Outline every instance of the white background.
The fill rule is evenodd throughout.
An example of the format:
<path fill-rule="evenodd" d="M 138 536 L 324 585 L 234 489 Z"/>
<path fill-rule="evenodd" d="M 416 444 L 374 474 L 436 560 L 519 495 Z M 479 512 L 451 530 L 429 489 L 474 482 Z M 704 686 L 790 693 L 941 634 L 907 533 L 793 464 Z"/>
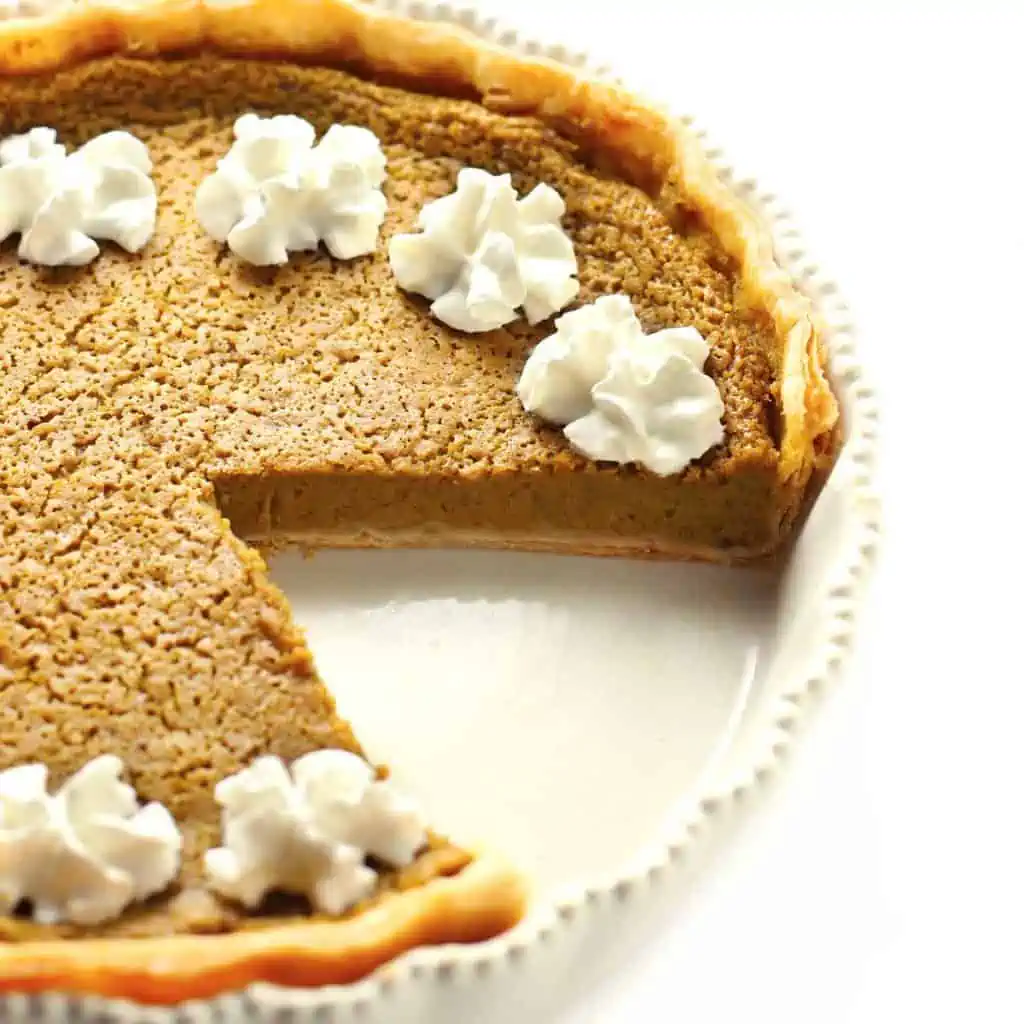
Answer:
<path fill-rule="evenodd" d="M 854 661 L 767 810 L 678 917 L 669 935 L 639 954 L 564 1023 L 786 1021 L 790 1024 L 882 1024 L 917 1021 L 1024 1022 L 1024 597 L 1024 504 L 1024 2 L 971 2 L 747 0 L 483 0 L 482 5 L 536 35 L 600 51 L 638 84 L 700 117 L 743 175 L 754 175 L 794 210 L 810 249 L 843 290 L 859 326 L 861 350 L 883 402 L 885 538 Z"/>

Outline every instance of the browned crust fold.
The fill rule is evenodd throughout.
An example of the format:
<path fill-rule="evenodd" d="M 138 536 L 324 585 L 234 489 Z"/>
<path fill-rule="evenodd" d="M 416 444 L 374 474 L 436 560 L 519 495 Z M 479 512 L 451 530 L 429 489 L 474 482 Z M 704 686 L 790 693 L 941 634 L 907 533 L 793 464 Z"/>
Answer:
<path fill-rule="evenodd" d="M 418 947 L 484 941 L 513 927 L 524 916 L 526 896 L 521 878 L 499 858 L 481 854 L 458 874 L 389 897 L 361 914 L 341 921 L 246 930 L 222 935 L 182 935 L 160 938 L 29 942 L 9 945 L 0 951 L 0 992 L 77 992 L 161 1005 L 211 997 L 261 981 L 288 986 L 320 986 L 355 982 L 403 953 Z"/>

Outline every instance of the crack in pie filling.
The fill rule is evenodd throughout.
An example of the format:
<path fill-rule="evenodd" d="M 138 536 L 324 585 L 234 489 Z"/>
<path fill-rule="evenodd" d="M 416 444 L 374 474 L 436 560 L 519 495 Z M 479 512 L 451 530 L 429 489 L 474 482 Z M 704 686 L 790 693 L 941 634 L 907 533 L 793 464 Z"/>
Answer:
<path fill-rule="evenodd" d="M 84 267 L 43 268 L 19 260 L 16 238 L 0 249 L 0 769 L 45 764 L 53 792 L 93 759 L 115 754 L 140 801 L 163 804 L 181 831 L 181 867 L 167 888 L 96 924 L 41 920 L 23 907 L 0 919 L 0 990 L 77 990 L 164 1004 L 203 997 L 261 980 L 304 986 L 355 980 L 412 946 L 485 940 L 515 925 L 525 910 L 524 882 L 500 859 L 429 833 L 410 864 L 396 867 L 371 856 L 375 884 L 344 914 L 318 912 L 303 898 L 273 892 L 254 909 L 216 892 L 203 865 L 223 839 L 218 784 L 269 755 L 290 766 L 321 750 L 364 753 L 318 677 L 309 652 L 255 548 L 287 543 L 334 546 L 460 545 L 744 562 L 776 553 L 799 513 L 812 472 L 828 465 L 835 446 L 836 405 L 821 371 L 820 331 L 811 308 L 775 264 L 767 229 L 717 178 L 688 134 L 639 100 L 551 63 L 518 59 L 452 28 L 403 21 L 342 0 L 258 0 L 206 5 L 183 1 L 136 6 L 79 4 L 39 19 L 0 22 L 0 139 L 50 126 L 71 151 L 105 132 L 128 131 L 147 146 L 157 198 L 156 230 L 135 254 L 106 241 Z M 592 461 L 557 426 L 527 412 L 516 390 L 528 356 L 555 331 L 553 319 L 460 333 L 431 314 L 429 299 L 399 287 L 387 253 L 394 236 L 415 234 L 424 205 L 452 194 L 465 167 L 507 176 L 519 197 L 542 185 L 561 195 L 580 286 L 566 313 L 613 295 L 628 299 L 645 334 L 695 327 L 709 351 L 703 368 L 721 395 L 721 440 L 682 471 L 660 475 L 638 465 Z M 320 136 L 335 124 L 369 128 L 384 148 L 386 210 L 374 252 L 345 260 L 320 249 L 291 253 L 283 266 L 251 266 L 201 228 L 195 194 L 231 147 L 236 119 L 251 113 L 303 117 Z M 8 872 L 0 819 L 0 882 Z"/>

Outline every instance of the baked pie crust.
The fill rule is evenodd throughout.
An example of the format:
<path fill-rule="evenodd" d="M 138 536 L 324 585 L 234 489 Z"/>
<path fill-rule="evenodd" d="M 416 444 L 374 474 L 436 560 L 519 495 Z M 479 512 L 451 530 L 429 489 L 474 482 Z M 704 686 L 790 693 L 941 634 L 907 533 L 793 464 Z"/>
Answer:
<path fill-rule="evenodd" d="M 258 982 L 311 987 L 354 982 L 403 953 L 420 946 L 483 941 L 510 929 L 522 918 L 526 892 L 512 868 L 493 855 L 480 855 L 458 874 L 391 897 L 353 917 L 336 922 L 314 922 L 210 936 L 182 935 L 163 938 L 38 941 L 8 945 L 0 955 L 0 992 L 73 991 L 160 1005 L 213 997 Z"/>

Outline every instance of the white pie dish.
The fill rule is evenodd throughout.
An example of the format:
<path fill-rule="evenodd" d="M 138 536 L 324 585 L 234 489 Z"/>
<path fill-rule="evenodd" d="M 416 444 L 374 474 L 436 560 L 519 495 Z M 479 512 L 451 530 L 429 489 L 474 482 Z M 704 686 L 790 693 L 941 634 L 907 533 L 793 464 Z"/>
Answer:
<path fill-rule="evenodd" d="M 510 982 L 541 994 L 565 982 L 583 960 L 603 959 L 631 922 L 642 927 L 652 895 L 690 876 L 678 866 L 697 857 L 749 801 L 738 800 L 774 769 L 815 688 L 834 675 L 848 646 L 866 561 L 878 530 L 871 485 L 875 412 L 833 292 L 791 251 L 779 251 L 831 324 L 832 377 L 843 409 L 847 444 L 782 574 L 700 567 L 473 553 L 361 552 L 282 557 L 273 566 L 309 636 L 326 681 L 345 690 L 344 706 L 370 750 L 402 751 L 392 766 L 415 782 L 439 826 L 466 840 L 484 840 L 520 863 L 535 882 L 533 909 L 525 924 L 507 937 L 479 947 L 417 951 L 357 986 L 304 993 L 260 986 L 246 994 L 174 1011 L 142 1010 L 91 999 L 68 1000 L 58 995 L 7 1001 L 0 1010 L 8 1019 L 206 1019 L 523 1020 L 528 1014 L 500 994 Z M 414 4 L 418 15 L 448 18 L 536 54 L 566 55 L 509 38 L 507 31 L 442 5 Z"/>

